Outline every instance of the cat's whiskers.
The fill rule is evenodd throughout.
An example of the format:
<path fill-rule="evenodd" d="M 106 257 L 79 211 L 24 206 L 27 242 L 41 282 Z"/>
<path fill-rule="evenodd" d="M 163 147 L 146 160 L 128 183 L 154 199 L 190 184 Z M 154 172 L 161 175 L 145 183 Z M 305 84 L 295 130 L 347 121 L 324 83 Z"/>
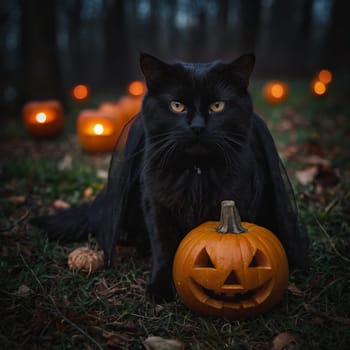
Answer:
<path fill-rule="evenodd" d="M 168 162 L 171 155 L 176 148 L 176 144 L 169 134 L 168 134 L 161 139 L 155 142 L 150 142 L 149 147 L 147 161 L 144 165 L 144 171 L 148 171 L 152 169 L 155 160 L 157 160 L 156 164 L 157 168 L 164 168 Z"/>

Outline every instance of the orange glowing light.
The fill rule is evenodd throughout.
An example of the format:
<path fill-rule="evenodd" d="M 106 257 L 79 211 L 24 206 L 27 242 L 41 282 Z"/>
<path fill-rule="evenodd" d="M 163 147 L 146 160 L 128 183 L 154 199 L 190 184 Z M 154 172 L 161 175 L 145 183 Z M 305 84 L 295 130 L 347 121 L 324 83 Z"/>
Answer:
<path fill-rule="evenodd" d="M 102 135 L 104 131 L 104 128 L 102 124 L 98 123 L 94 125 L 93 130 L 96 135 Z"/>
<path fill-rule="evenodd" d="M 289 88 L 287 83 L 283 81 L 268 81 L 263 87 L 263 95 L 268 103 L 275 104 L 281 103 L 285 101 L 286 100 L 288 96 L 288 92 Z"/>
<path fill-rule="evenodd" d="M 323 95 L 325 94 L 327 89 L 326 84 L 321 81 L 317 80 L 316 80 L 313 84 L 312 88 L 314 93 L 317 95 Z"/>
<path fill-rule="evenodd" d="M 43 124 L 41 123 L 45 123 L 47 119 L 47 115 L 43 112 L 40 112 L 36 114 L 35 118 L 37 122 Z"/>
<path fill-rule="evenodd" d="M 89 94 L 89 90 L 88 86 L 83 84 L 78 84 L 80 85 L 77 85 L 73 88 L 72 93 L 73 98 L 74 98 L 81 101 L 87 99 Z"/>
<path fill-rule="evenodd" d="M 333 77 L 331 71 L 324 69 L 318 73 L 318 80 L 323 83 L 325 84 L 329 84 L 332 80 Z"/>
<path fill-rule="evenodd" d="M 141 81 L 134 81 L 130 83 L 128 87 L 128 93 L 133 96 L 141 96 L 145 94 L 146 89 L 144 83 Z"/>
<path fill-rule="evenodd" d="M 271 92 L 272 96 L 276 98 L 280 98 L 282 97 L 284 93 L 284 89 L 282 85 L 278 83 L 274 84 L 271 88 Z"/>

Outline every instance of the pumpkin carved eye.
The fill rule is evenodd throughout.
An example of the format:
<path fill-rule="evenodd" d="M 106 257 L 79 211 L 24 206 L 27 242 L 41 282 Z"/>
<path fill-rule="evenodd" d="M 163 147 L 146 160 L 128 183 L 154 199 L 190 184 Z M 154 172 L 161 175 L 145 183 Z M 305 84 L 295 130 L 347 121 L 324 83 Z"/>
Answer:
<path fill-rule="evenodd" d="M 225 107 L 225 102 L 223 101 L 216 101 L 212 103 L 209 107 L 210 111 L 215 112 L 215 113 L 223 111 Z"/>
<path fill-rule="evenodd" d="M 184 111 L 185 109 L 186 108 L 184 104 L 178 101 L 171 101 L 169 105 L 171 110 L 176 113 L 180 113 Z"/>

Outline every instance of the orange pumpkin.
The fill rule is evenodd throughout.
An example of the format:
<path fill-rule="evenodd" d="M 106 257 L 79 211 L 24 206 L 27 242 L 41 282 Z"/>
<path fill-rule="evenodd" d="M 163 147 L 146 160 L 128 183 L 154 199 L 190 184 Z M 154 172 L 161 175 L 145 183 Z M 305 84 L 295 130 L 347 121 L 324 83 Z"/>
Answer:
<path fill-rule="evenodd" d="M 118 105 L 124 117 L 126 122 L 130 120 L 135 115 L 140 112 L 142 105 L 142 97 L 124 96 L 122 96 L 118 101 Z"/>
<path fill-rule="evenodd" d="M 64 117 L 63 108 L 60 102 L 55 100 L 48 100 L 46 101 L 34 101 L 26 103 L 23 107 L 22 112 L 22 119 L 24 126 L 28 132 L 34 136 L 39 137 L 46 137 L 53 136 L 58 134 L 62 131 L 64 124 Z"/>
<path fill-rule="evenodd" d="M 99 105 L 98 110 L 109 114 L 115 118 L 121 118 L 121 117 L 123 114 L 121 108 L 117 102 L 104 102 Z"/>
<path fill-rule="evenodd" d="M 238 212 L 233 201 L 222 201 L 221 222 L 207 222 L 199 226 L 186 235 L 179 246 L 174 259 L 173 270 L 173 275 L 175 287 L 180 298 L 186 306 L 202 315 L 219 316 L 236 319 L 254 316 L 268 310 L 282 298 L 288 282 L 288 264 L 286 255 L 281 243 L 274 234 L 265 228 L 246 222 L 241 223 Z"/>
<path fill-rule="evenodd" d="M 83 148 L 90 152 L 105 152 L 112 151 L 125 123 L 123 118 L 116 118 L 107 112 L 96 110 L 84 110 L 78 115 L 77 126 L 78 135 Z"/>
<path fill-rule="evenodd" d="M 286 100 L 288 96 L 289 90 L 288 84 L 282 81 L 269 81 L 264 85 L 263 90 L 263 95 L 265 99 L 268 103 L 275 104 L 281 103 L 285 101 Z"/>

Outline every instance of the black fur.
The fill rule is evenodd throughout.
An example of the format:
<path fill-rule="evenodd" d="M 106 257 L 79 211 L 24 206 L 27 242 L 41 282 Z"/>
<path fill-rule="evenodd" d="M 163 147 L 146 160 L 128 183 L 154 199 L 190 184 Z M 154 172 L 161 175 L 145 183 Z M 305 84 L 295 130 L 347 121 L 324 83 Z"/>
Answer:
<path fill-rule="evenodd" d="M 37 219 L 37 223 L 46 230 L 52 239 L 75 240 L 90 232 L 96 235 L 98 242 L 105 251 L 109 265 L 115 244 L 127 240 L 133 242 L 146 250 L 148 237 L 152 254 L 152 275 L 148 290 L 156 301 L 173 299 L 174 293 L 172 281 L 172 262 L 177 246 L 185 234 L 202 222 L 219 219 L 220 201 L 230 199 L 235 200 L 242 219 L 267 227 L 279 237 L 285 247 L 290 264 L 305 268 L 308 263 L 307 258 L 308 240 L 305 232 L 299 223 L 288 181 L 283 170 L 272 138 L 266 126 L 260 118 L 254 114 L 251 100 L 247 88 L 254 61 L 254 55 L 244 55 L 231 63 L 188 64 L 184 63 L 168 64 L 143 53 L 140 62 L 148 87 L 141 114 L 132 122 L 125 150 L 121 151 L 117 147 L 110 166 L 109 182 L 93 204 L 60 213 L 53 217 Z M 183 103 L 187 108 L 181 112 L 173 112 L 169 105 L 172 100 Z M 224 101 L 226 107 L 220 112 L 212 112 L 209 107 L 214 101 Z"/>

